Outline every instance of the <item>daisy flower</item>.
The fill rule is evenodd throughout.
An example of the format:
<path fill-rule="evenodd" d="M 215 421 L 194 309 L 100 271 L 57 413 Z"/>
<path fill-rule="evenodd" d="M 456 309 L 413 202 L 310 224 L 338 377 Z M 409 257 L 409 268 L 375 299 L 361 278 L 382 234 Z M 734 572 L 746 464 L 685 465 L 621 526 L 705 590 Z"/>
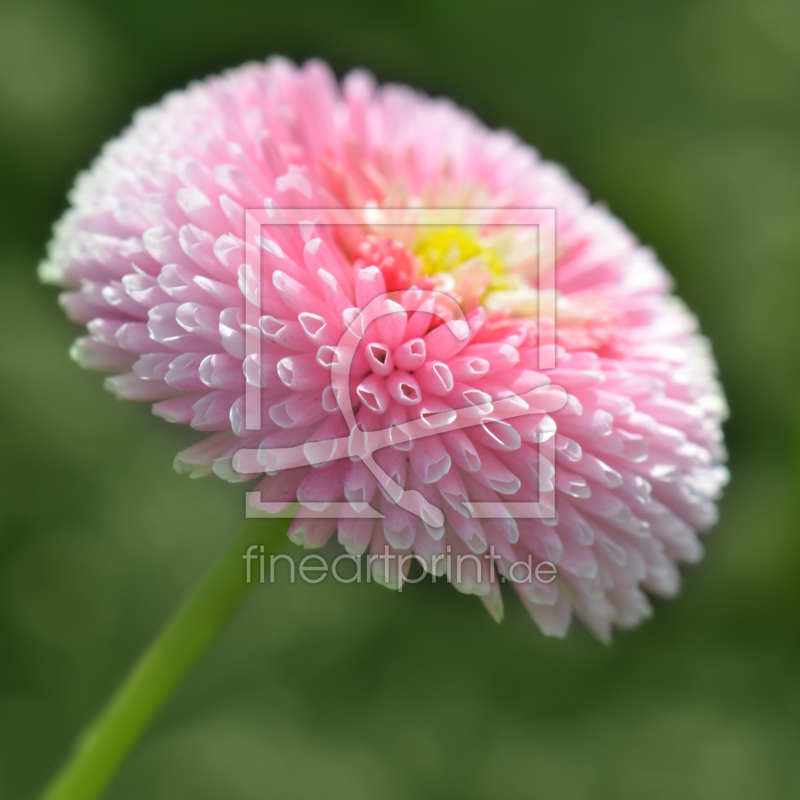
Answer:
<path fill-rule="evenodd" d="M 671 597 L 679 590 L 678 564 L 701 558 L 699 535 L 716 521 L 716 501 L 726 480 L 721 425 L 727 412 L 709 346 L 657 260 L 603 207 L 592 203 L 567 174 L 507 131 L 492 131 L 451 102 L 395 85 L 379 87 L 367 72 L 353 72 L 339 84 L 325 64 L 314 61 L 300 67 L 276 58 L 197 83 L 136 114 L 134 122 L 78 179 L 40 271 L 43 280 L 66 288 L 60 302 L 69 317 L 89 329 L 71 349 L 79 365 L 115 373 L 105 383 L 119 398 L 153 403 L 154 414 L 203 433 L 196 443 L 176 456 L 175 468 L 195 478 L 213 474 L 230 481 L 255 481 L 250 499 L 255 508 L 275 512 L 300 503 L 288 536 L 306 547 L 322 547 L 334 534 L 350 553 L 391 554 L 396 560 L 371 559 L 376 580 L 398 587 L 413 555 L 434 575 L 446 574 L 459 591 L 478 595 L 494 617 L 502 617 L 501 579 L 506 579 L 543 632 L 563 636 L 574 613 L 601 639 L 640 622 L 651 610 L 645 593 Z M 555 225 L 549 242 L 542 229 L 508 224 L 518 209 L 553 209 Z M 549 513 L 532 516 L 472 514 L 477 503 L 502 507 L 541 501 L 549 496 Z M 512 572 L 516 563 L 553 566 L 546 579 L 519 580 Z M 258 236 L 247 238 L 245 215 L 256 208 L 265 219 Z M 305 224 L 286 224 L 282 210 L 314 209 Z M 398 498 L 403 492 L 437 513 L 416 513 Z M 248 398 L 255 389 L 258 426 L 248 425 Z M 449 224 L 430 224 L 430 210 L 447 210 Z M 381 314 L 367 324 L 362 313 L 377 301 Z M 542 348 L 553 342 L 552 364 L 542 369 Z M 358 435 L 374 436 L 368 452 L 357 448 Z M 447 558 L 459 556 L 465 565 L 455 572 Z M 550 278 L 554 291 L 542 292 L 542 278 Z"/>

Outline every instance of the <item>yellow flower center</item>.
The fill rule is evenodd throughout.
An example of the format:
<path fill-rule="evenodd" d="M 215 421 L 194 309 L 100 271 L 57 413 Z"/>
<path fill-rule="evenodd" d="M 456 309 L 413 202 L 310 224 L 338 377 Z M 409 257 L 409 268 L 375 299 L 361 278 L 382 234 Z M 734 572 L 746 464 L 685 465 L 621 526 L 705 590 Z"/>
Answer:
<path fill-rule="evenodd" d="M 452 272 L 473 259 L 479 259 L 492 277 L 498 277 L 504 274 L 505 268 L 493 249 L 480 243 L 477 237 L 464 227 L 446 226 L 424 236 L 413 251 L 420 261 L 422 274 L 432 275 L 443 272 Z"/>
<path fill-rule="evenodd" d="M 518 284 L 508 273 L 496 250 L 481 240 L 478 235 L 466 227 L 446 226 L 426 229 L 413 250 L 418 260 L 421 274 L 431 276 L 437 283 L 441 291 L 445 291 L 460 303 L 466 313 L 479 304 L 484 304 L 490 294 L 499 290 L 515 288 Z"/>

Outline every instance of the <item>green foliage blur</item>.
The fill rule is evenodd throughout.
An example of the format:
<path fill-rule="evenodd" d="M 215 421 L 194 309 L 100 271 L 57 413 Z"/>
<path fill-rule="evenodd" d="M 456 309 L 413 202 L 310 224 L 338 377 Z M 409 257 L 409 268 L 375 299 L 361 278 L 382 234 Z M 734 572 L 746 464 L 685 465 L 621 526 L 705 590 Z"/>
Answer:
<path fill-rule="evenodd" d="M 800 351 L 800 5 L 790 0 L 565 0 L 561 2 L 397 0 L 393 3 L 214 0 L 1 0 L 0 5 L 0 683 L 0 798 L 32 798 L 63 758 L 76 732 L 89 720 L 197 577 L 225 546 L 243 518 L 242 488 L 210 479 L 193 482 L 172 472 L 172 455 L 195 437 L 103 392 L 101 376 L 80 370 L 66 354 L 79 329 L 64 320 L 53 290 L 36 284 L 35 269 L 73 178 L 142 105 L 207 74 L 277 52 L 298 60 L 320 55 L 341 74 L 355 66 L 456 99 L 494 126 L 508 127 L 567 169 L 659 253 L 714 345 L 733 412 L 727 428 L 733 477 L 703 563 L 686 571 L 681 597 L 657 603 L 653 619 L 605 648 L 576 625 L 564 642 L 544 639 L 509 592 L 504 624 L 494 624 L 478 602 L 444 585 L 421 584 L 396 595 L 374 585 L 274 585 L 257 590 L 161 714 L 106 795 L 111 800 L 207 800 L 532 797 L 553 800 L 745 800 L 800 797 L 800 599 L 797 483 Z"/>

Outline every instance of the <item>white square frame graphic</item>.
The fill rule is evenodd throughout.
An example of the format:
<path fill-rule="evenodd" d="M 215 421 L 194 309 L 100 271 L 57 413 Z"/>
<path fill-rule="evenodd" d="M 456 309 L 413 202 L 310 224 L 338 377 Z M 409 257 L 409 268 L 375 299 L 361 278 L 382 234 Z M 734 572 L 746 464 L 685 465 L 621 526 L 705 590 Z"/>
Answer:
<path fill-rule="evenodd" d="M 379 215 L 381 230 L 410 225 L 409 215 L 413 213 L 413 224 L 426 227 L 534 227 L 538 229 L 538 308 L 535 317 L 538 334 L 539 372 L 554 369 L 556 365 L 556 211 L 552 208 L 413 208 L 279 208 L 245 209 L 245 275 L 261 277 L 262 226 L 295 225 L 308 229 L 317 226 L 353 225 L 353 221 L 337 222 L 335 218 L 343 212 L 358 212 L 367 225 L 370 218 Z M 555 434 L 539 445 L 539 498 L 538 502 L 463 503 L 472 518 L 495 518 L 538 519 L 552 523 L 557 517 L 555 507 L 555 474 L 545 483 L 546 461 L 556 471 Z M 395 485 L 390 477 L 376 474 L 383 490 L 394 502 L 419 516 L 427 523 L 438 527 L 445 521 L 441 510 L 430 504 L 418 493 Z M 245 356 L 260 359 L 262 340 L 258 333 L 262 310 L 262 286 L 256 286 L 257 303 L 245 301 L 244 330 Z M 325 518 L 358 517 L 384 518 L 382 514 L 367 504 L 361 509 L 347 502 L 304 505 L 314 516 Z M 274 471 L 315 464 L 305 444 L 295 447 L 270 450 Z M 261 430 L 261 387 L 245 383 L 245 430 Z M 234 468 L 243 473 L 266 471 L 256 457 L 264 452 L 244 448 L 235 453 Z M 494 402 L 491 417 L 497 421 L 524 414 L 514 397 Z M 250 501 L 263 508 L 269 505 L 261 502 L 260 492 L 247 492 L 246 516 L 262 516 Z M 372 449 L 368 443 L 360 456 L 373 472 L 382 472 L 370 455 L 386 443 Z M 458 427 L 480 424 L 482 416 L 473 414 L 451 420 L 449 424 Z M 330 441 L 335 458 L 347 457 L 348 439 Z M 294 517 L 297 503 L 286 509 L 276 509 L 270 516 Z M 549 410 L 555 411 L 566 403 L 567 395 L 561 386 L 550 384 L 549 389 L 562 390 L 561 403 Z M 408 435 L 414 438 L 427 434 L 409 423 Z M 498 211 L 502 211 L 502 220 L 498 222 Z"/>

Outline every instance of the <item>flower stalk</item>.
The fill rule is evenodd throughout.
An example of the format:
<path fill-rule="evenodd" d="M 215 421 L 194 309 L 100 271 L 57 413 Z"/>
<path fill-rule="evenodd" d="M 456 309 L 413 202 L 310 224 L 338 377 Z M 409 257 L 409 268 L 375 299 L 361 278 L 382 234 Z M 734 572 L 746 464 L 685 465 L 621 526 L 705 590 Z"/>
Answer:
<path fill-rule="evenodd" d="M 246 568 L 242 557 L 253 544 L 267 554 L 278 552 L 290 543 L 284 532 L 289 521 L 280 519 L 249 519 L 228 548 L 196 585 L 158 637 L 141 657 L 104 710 L 80 737 L 69 760 L 42 795 L 41 800 L 92 800 L 99 796 L 153 718 L 195 661 L 207 647 L 255 583 L 246 581 Z"/>

